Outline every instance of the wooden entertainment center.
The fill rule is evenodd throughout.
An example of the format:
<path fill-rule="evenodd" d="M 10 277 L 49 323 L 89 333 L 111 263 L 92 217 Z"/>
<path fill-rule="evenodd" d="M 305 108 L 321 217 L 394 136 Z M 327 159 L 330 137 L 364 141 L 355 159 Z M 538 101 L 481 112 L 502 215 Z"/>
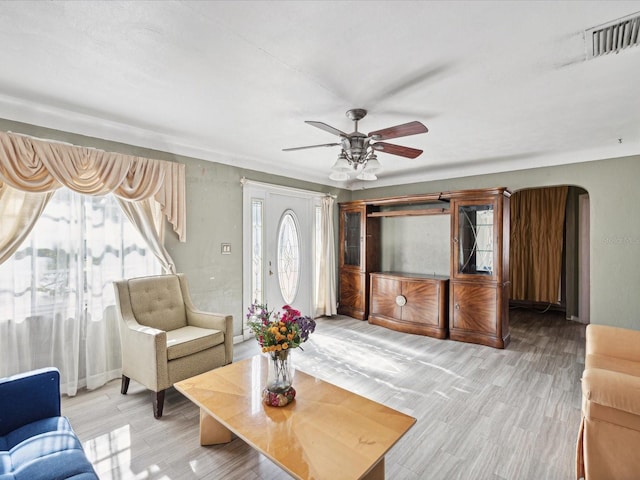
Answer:
<path fill-rule="evenodd" d="M 499 348 L 506 347 L 510 339 L 508 316 L 509 282 L 509 206 L 510 192 L 505 188 L 492 188 L 373 199 L 340 203 L 340 279 L 338 312 L 347 315 L 400 331 L 481 344 Z M 416 272 L 380 272 L 381 258 L 380 240 L 381 230 L 380 218 L 421 215 L 450 215 L 450 238 L 451 252 L 449 276 L 426 274 L 416 264 Z"/>

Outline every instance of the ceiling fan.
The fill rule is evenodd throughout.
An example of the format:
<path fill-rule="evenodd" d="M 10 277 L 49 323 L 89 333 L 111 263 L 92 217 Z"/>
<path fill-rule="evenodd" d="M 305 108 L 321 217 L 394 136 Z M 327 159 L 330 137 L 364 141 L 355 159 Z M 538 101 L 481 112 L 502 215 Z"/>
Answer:
<path fill-rule="evenodd" d="M 422 123 L 415 121 L 375 131 L 365 134 L 358 131 L 358 122 L 367 115 L 367 110 L 358 108 L 346 111 L 346 116 L 355 123 L 355 131 L 349 134 L 322 122 L 314 121 L 304 121 L 306 123 L 326 131 L 340 137 L 340 142 L 282 149 L 285 151 L 294 151 L 312 148 L 340 146 L 341 152 L 331 171 L 330 179 L 339 181 L 348 180 L 348 172 L 358 171 L 358 167 L 362 167 L 356 178 L 363 180 L 377 180 L 375 173 L 380 172 L 382 168 L 374 152 L 378 151 L 414 159 L 424 152 L 418 149 L 388 143 L 381 141 L 390 139 L 428 132 L 428 130 Z"/>

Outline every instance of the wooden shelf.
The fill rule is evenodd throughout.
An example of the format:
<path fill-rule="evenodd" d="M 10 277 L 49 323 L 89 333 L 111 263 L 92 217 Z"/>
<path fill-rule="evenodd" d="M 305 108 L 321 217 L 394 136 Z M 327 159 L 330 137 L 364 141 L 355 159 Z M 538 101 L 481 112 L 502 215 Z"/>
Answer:
<path fill-rule="evenodd" d="M 366 215 L 369 217 L 386 217 L 409 216 L 416 216 L 433 215 L 450 214 L 449 209 L 441 208 L 432 208 L 428 209 L 397 210 L 371 212 Z"/>
<path fill-rule="evenodd" d="M 369 217 L 392 217 L 434 215 L 449 214 L 449 199 L 441 193 L 430 194 L 413 195 L 381 198 L 363 201 L 371 207 L 367 215 Z"/>
<path fill-rule="evenodd" d="M 448 202 L 448 199 L 441 193 L 436 193 L 432 194 L 410 195 L 392 197 L 380 198 L 364 201 L 367 205 L 378 206 L 391 205 L 395 206 L 400 205 L 406 205 L 426 203 L 444 202 Z"/>

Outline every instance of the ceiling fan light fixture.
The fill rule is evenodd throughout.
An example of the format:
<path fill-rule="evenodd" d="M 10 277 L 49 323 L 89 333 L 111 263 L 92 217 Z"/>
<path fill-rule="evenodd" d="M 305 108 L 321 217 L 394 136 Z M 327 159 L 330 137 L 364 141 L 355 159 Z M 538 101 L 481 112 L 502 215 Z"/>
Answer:
<path fill-rule="evenodd" d="M 363 169 L 357 176 L 356 178 L 360 180 L 369 181 L 373 181 L 377 180 L 377 176 L 373 173 L 368 172 Z"/>
<path fill-rule="evenodd" d="M 331 171 L 337 173 L 342 173 L 351 171 L 352 168 L 344 152 L 342 152 L 334 164 L 331 168 Z"/>
<path fill-rule="evenodd" d="M 365 172 L 373 174 L 382 172 L 382 167 L 375 154 L 372 154 L 368 160 L 367 161 L 363 170 Z"/>
<path fill-rule="evenodd" d="M 330 175 L 329 174 L 329 179 L 336 181 L 346 181 L 349 179 L 349 175 L 345 172 L 340 172 L 332 171 Z"/>

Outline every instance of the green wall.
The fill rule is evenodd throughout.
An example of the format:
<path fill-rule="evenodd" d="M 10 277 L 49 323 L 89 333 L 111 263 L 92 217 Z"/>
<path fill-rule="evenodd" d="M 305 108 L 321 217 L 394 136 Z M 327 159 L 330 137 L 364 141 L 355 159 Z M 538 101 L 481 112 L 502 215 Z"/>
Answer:
<path fill-rule="evenodd" d="M 552 167 L 529 169 L 496 174 L 476 176 L 382 188 L 354 191 L 351 196 L 354 200 L 358 199 L 410 194 L 504 186 L 513 191 L 529 188 L 558 185 L 573 185 L 582 187 L 588 192 L 590 204 L 590 318 L 592 323 L 613 325 L 640 330 L 640 296 L 637 291 L 640 287 L 640 215 L 636 209 L 640 202 L 640 189 L 637 182 L 640 177 L 640 156 L 626 157 Z"/>
<path fill-rule="evenodd" d="M 514 191 L 526 188 L 568 184 L 583 187 L 590 196 L 591 260 L 591 322 L 640 329 L 640 296 L 636 291 L 640 286 L 640 216 L 635 209 L 640 203 L 640 189 L 637 184 L 640 174 L 640 156 L 612 159 L 553 167 L 547 167 L 502 173 L 355 191 L 348 191 L 241 168 L 34 126 L 0 119 L 0 129 L 111 151 L 185 163 L 187 179 L 187 243 L 180 243 L 172 232 L 168 231 L 166 245 L 179 270 L 187 275 L 194 301 L 199 308 L 234 314 L 235 335 L 240 335 L 243 314 L 242 297 L 242 194 L 240 180 L 243 176 L 249 179 L 338 195 L 338 202 L 358 199 L 432 192 L 505 186 Z M 220 243 L 232 243 L 232 255 L 220 255 Z"/>

